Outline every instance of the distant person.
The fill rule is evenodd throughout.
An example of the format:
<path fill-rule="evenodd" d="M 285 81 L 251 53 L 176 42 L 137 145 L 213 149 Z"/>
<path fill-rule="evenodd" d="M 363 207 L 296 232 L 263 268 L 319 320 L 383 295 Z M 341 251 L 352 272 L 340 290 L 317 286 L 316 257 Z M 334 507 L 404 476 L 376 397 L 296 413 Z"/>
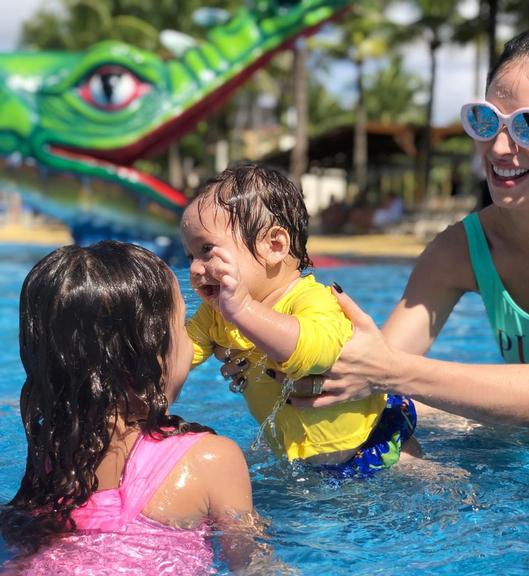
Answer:
<path fill-rule="evenodd" d="M 358 233 L 362 234 L 382 231 L 389 226 L 397 224 L 402 219 L 404 212 L 404 204 L 402 198 L 393 192 L 389 192 L 384 198 L 380 206 L 376 208 L 365 206 L 354 207 L 350 213 L 350 222 L 354 233 Z"/>
<path fill-rule="evenodd" d="M 36 264 L 23 283 L 20 301 L 20 354 L 26 374 L 20 408 L 28 443 L 26 468 L 18 493 L 0 515 L 4 540 L 20 549 L 37 553 L 5 563 L 2 574 L 45 576 L 56 574 L 100 574 L 109 569 L 124 574 L 210 574 L 213 554 L 208 538 L 211 533 L 210 522 L 222 531 L 223 549 L 234 570 L 249 564 L 253 550 L 248 518 L 252 511 L 252 496 L 247 466 L 240 450 L 232 440 L 215 435 L 209 428 L 167 414 L 168 406 L 178 395 L 191 365 L 192 345 L 184 327 L 185 307 L 175 276 L 159 258 L 141 247 L 106 240 L 85 248 L 69 246 L 56 250 Z"/>
<path fill-rule="evenodd" d="M 329 205 L 320 212 L 320 216 L 321 232 L 324 234 L 336 234 L 341 231 L 348 218 L 349 210 L 345 202 L 336 200 L 335 196 L 331 194 Z"/>
<path fill-rule="evenodd" d="M 371 223 L 373 228 L 377 230 L 382 230 L 388 226 L 397 224 L 402 219 L 404 211 L 403 199 L 393 192 L 389 192 L 385 197 L 381 206 L 374 210 Z"/>
<path fill-rule="evenodd" d="M 191 284 L 203 302 L 188 324 L 188 330 L 194 344 L 194 365 L 204 361 L 220 346 L 227 350 L 229 357 L 248 370 L 244 376 L 232 384 L 232 390 L 242 392 L 253 416 L 264 429 L 267 439 L 276 454 L 320 466 L 340 477 L 369 474 L 392 465 L 399 460 L 402 443 L 410 437 L 415 427 L 414 406 L 407 398 L 377 395 L 324 410 L 301 410 L 286 402 L 289 391 L 287 381 L 279 383 L 275 378 L 275 371 L 283 371 L 290 381 L 309 375 L 308 394 L 318 394 L 323 373 L 334 363 L 351 334 L 351 323 L 346 320 L 330 290 L 316 281 L 313 275 L 301 275 L 311 263 L 306 250 L 308 216 L 301 191 L 281 173 L 261 166 L 249 164 L 227 169 L 207 183 L 184 212 L 181 226 L 184 247 L 189 259 Z"/>

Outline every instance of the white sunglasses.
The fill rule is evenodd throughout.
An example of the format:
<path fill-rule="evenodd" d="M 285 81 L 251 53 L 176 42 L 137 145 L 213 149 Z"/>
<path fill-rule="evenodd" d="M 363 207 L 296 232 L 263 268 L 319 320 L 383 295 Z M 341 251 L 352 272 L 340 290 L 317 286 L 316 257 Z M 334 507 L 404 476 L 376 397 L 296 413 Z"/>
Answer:
<path fill-rule="evenodd" d="M 461 111 L 461 120 L 466 133 L 475 140 L 483 142 L 491 140 L 497 136 L 505 125 L 513 141 L 520 146 L 525 148 L 529 148 L 529 108 L 520 108 L 508 115 L 503 114 L 494 106 L 490 103 L 485 101 L 477 101 L 463 105 Z"/>

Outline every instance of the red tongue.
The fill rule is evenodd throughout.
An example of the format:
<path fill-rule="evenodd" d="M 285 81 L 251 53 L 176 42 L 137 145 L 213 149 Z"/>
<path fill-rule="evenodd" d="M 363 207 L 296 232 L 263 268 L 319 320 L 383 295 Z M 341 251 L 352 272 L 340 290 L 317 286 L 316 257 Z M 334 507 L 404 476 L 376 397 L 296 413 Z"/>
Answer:
<path fill-rule="evenodd" d="M 53 145 L 49 146 L 53 153 L 59 156 L 82 161 L 89 165 L 104 167 L 117 174 L 121 173 L 121 177 L 132 182 L 140 182 L 149 188 L 153 189 L 158 195 L 168 200 L 173 204 L 184 209 L 188 202 L 187 198 L 180 192 L 162 180 L 148 174 L 141 172 L 130 166 L 120 166 L 109 161 L 96 158 L 83 153 Z"/>

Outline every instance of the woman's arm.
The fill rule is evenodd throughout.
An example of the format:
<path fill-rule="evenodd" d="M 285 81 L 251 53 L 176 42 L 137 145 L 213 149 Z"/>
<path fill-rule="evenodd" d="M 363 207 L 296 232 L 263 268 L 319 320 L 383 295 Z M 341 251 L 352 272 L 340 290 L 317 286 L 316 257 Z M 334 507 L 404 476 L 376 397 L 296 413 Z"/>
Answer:
<path fill-rule="evenodd" d="M 345 313 L 354 324 L 356 329 L 353 338 L 346 346 L 342 355 L 324 382 L 324 395 L 307 399 L 295 398 L 290 399 L 295 405 L 317 407 L 366 396 L 378 392 L 408 395 L 430 406 L 469 418 L 497 423 L 529 426 L 529 365 L 470 365 L 430 359 L 398 350 L 390 346 L 371 318 L 366 314 L 345 294 L 335 293 Z"/>
<path fill-rule="evenodd" d="M 466 238 L 462 224 L 459 223 L 448 228 L 433 240 L 417 260 L 401 299 L 383 326 L 382 331 L 388 343 L 393 347 L 408 352 L 421 355 L 427 352 L 440 332 L 458 301 L 465 292 L 477 290 L 469 257 Z"/>
<path fill-rule="evenodd" d="M 459 223 L 443 232 L 429 245 L 416 264 L 402 298 L 380 332 L 370 317 L 366 314 L 346 295 L 336 293 L 339 302 L 355 328 L 354 336 L 345 346 L 340 357 L 326 376 L 323 395 L 309 398 L 290 398 L 293 404 L 300 407 L 317 407 L 360 398 L 378 392 L 388 392 L 410 396 L 430 406 L 478 420 L 529 426 L 529 365 L 469 365 L 428 359 L 421 356 L 428 350 L 440 331 L 463 292 L 477 290 L 470 262 L 463 226 Z M 222 369 L 227 376 L 237 378 L 242 371 L 241 367 L 228 364 Z M 302 390 L 312 385 L 309 378 L 298 381 L 295 385 Z"/>

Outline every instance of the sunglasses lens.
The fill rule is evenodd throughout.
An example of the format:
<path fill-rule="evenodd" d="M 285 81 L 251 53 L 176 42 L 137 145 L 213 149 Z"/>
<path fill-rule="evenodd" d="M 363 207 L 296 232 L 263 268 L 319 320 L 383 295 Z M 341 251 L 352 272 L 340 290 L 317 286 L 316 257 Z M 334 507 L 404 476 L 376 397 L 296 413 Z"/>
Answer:
<path fill-rule="evenodd" d="M 513 134 L 516 138 L 517 142 L 521 145 L 525 147 L 529 147 L 529 113 L 524 112 L 518 114 L 513 118 L 512 122 L 512 126 Z"/>
<path fill-rule="evenodd" d="M 477 104 L 468 107 L 466 111 L 466 116 L 467 124 L 471 132 L 470 136 L 486 140 L 494 138 L 498 132 L 500 127 L 500 121 L 494 110 L 487 106 L 481 104 Z"/>

